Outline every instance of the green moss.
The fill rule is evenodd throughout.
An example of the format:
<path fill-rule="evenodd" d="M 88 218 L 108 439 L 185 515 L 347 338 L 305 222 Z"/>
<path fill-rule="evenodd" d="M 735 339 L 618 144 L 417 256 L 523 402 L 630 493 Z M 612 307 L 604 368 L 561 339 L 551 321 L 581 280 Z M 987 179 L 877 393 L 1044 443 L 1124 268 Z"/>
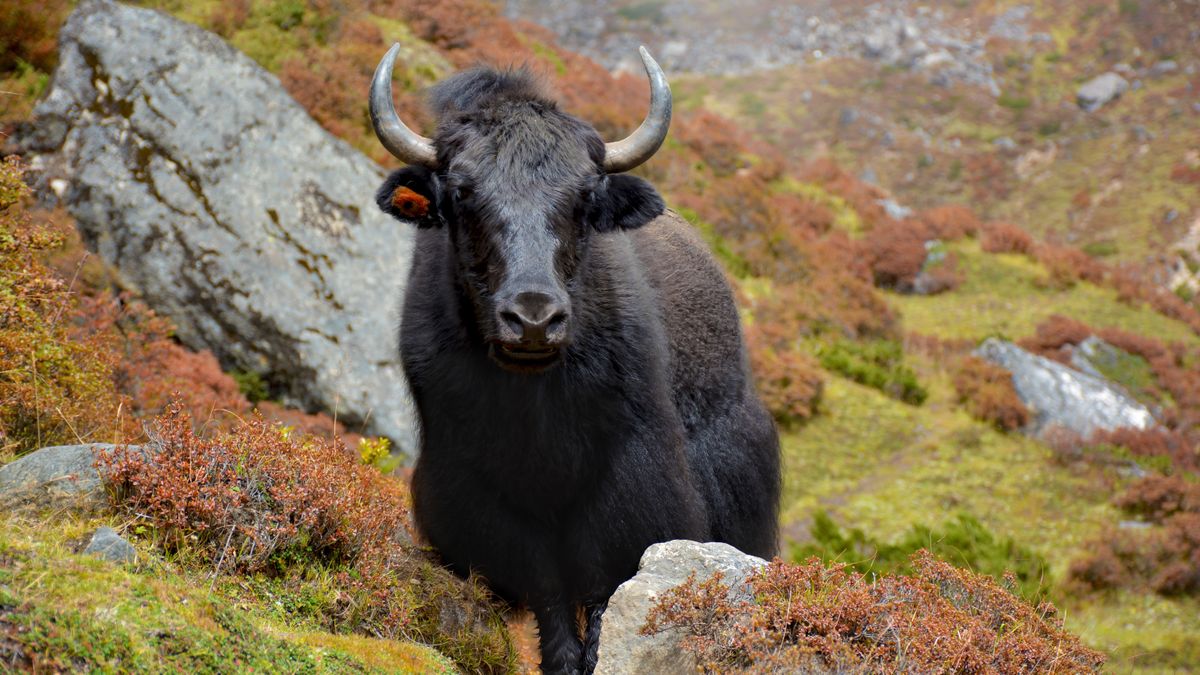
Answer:
<path fill-rule="evenodd" d="M 255 403 L 269 399 L 269 390 L 268 386 L 259 373 L 251 371 L 231 371 L 230 374 L 237 384 L 240 391 L 251 403 Z"/>
<path fill-rule="evenodd" d="M 854 527 L 844 533 L 826 512 L 820 510 L 814 517 L 811 542 L 793 547 L 790 554 L 793 561 L 802 562 L 813 555 L 826 560 L 846 563 L 859 572 L 879 575 L 912 573 L 911 556 L 919 550 L 925 549 L 953 565 L 991 576 L 1002 583 L 1006 573 L 1012 572 L 1017 582 L 1017 591 L 1026 599 L 1035 602 L 1043 600 L 1049 590 L 1048 565 L 1043 557 L 1019 545 L 1010 537 L 998 537 L 969 513 L 958 513 L 939 528 L 916 524 L 895 544 L 883 542 Z"/>
<path fill-rule="evenodd" d="M 841 340 L 818 348 L 817 355 L 823 367 L 857 382 L 881 391 L 892 397 L 910 404 L 921 405 L 929 394 L 918 382 L 914 373 L 903 362 L 903 353 L 899 343 L 888 340 L 878 340 L 867 342 L 856 342 Z"/>
<path fill-rule="evenodd" d="M 315 631 L 292 632 L 266 619 L 265 607 L 231 600 L 219 591 L 210 593 L 207 572 L 191 577 L 141 546 L 137 565 L 121 566 L 72 552 L 99 524 L 118 524 L 103 518 L 53 521 L 29 520 L 10 515 L 0 522 L 0 625 L 16 628 L 6 632 L 6 649 L 21 663 L 38 662 L 42 668 L 108 672 L 453 672 L 445 657 L 426 647 L 408 642 L 331 635 Z M 374 656 L 383 654 L 395 657 L 386 661 Z"/>
<path fill-rule="evenodd" d="M 284 62 L 290 58 L 299 55 L 301 46 L 299 38 L 295 33 L 281 28 L 275 23 L 262 17 L 252 17 L 245 27 L 233 34 L 229 40 L 231 44 L 269 71 L 277 73 Z"/>
<path fill-rule="evenodd" d="M 988 254 L 981 251 L 977 242 L 967 240 L 949 244 L 948 248 L 957 256 L 963 282 L 955 291 L 931 296 L 888 294 L 889 302 L 900 311 L 906 330 L 947 338 L 966 338 L 980 341 L 989 336 L 1020 337 L 1033 334 L 1036 326 L 1053 314 L 1063 314 L 1097 327 L 1115 327 L 1172 341 L 1200 344 L 1194 333 L 1183 323 L 1163 316 L 1145 305 L 1135 307 L 1119 302 L 1115 291 L 1084 282 L 1077 283 L 1069 288 L 1053 288 L 1041 281 L 1047 276 L 1042 266 L 1024 256 L 1012 254 Z"/>

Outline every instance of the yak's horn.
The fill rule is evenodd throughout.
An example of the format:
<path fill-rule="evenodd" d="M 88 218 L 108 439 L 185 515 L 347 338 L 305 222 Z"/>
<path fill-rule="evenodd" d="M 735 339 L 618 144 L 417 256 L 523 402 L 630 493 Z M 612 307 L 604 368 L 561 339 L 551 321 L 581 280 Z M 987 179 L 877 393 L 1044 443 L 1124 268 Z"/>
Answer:
<path fill-rule="evenodd" d="M 394 65 L 400 46 L 397 42 L 384 56 L 375 71 L 369 93 L 369 110 L 372 123 L 377 136 L 385 148 L 398 159 L 408 164 L 415 164 L 433 168 L 437 168 L 437 155 L 432 141 L 410 129 L 397 115 L 392 98 L 392 77 Z"/>
<path fill-rule="evenodd" d="M 661 68 L 644 47 L 640 47 L 639 52 L 651 85 L 651 97 L 649 113 L 639 127 L 624 140 L 607 144 L 603 167 L 607 173 L 617 173 L 627 171 L 636 167 L 650 159 L 664 142 L 670 124 L 672 112 L 672 95 L 669 85 Z"/>

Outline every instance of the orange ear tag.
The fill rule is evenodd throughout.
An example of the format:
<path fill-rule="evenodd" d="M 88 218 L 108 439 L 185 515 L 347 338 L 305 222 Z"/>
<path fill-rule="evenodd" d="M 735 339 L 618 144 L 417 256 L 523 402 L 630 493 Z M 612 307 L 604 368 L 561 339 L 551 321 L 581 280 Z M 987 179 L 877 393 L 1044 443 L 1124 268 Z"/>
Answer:
<path fill-rule="evenodd" d="M 416 219 L 424 217 L 428 214 L 429 199 L 407 187 L 402 186 L 395 189 L 392 196 L 392 205 L 407 218 Z"/>

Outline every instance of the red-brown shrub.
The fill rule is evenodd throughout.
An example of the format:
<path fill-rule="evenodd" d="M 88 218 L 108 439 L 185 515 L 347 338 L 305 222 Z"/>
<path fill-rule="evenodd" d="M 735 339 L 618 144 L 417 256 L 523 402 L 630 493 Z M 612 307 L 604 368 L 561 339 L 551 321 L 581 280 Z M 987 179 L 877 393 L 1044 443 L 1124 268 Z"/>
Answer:
<path fill-rule="evenodd" d="M 984 251 L 991 253 L 1004 253 L 1031 254 L 1034 249 L 1033 237 L 1016 225 L 1010 223 L 1001 222 L 984 225 L 981 246 Z"/>
<path fill-rule="evenodd" d="M 880 202 L 889 196 L 882 189 L 864 182 L 842 168 L 831 158 L 821 158 L 806 164 L 799 168 L 797 176 L 801 181 L 819 184 L 828 191 L 844 199 L 860 218 L 865 228 L 869 230 L 890 219 Z"/>
<path fill-rule="evenodd" d="M 1090 554 L 1071 563 L 1068 572 L 1068 583 L 1078 589 L 1088 591 L 1122 587 L 1147 589 L 1165 595 L 1200 594 L 1200 487 L 1191 478 L 1150 476 L 1134 484 L 1116 500 L 1117 505 L 1130 514 L 1142 517 L 1155 526 L 1144 530 L 1115 529 L 1103 534 L 1088 547 Z"/>
<path fill-rule="evenodd" d="M 1117 506 L 1129 513 L 1140 516 L 1154 523 L 1161 523 L 1179 513 L 1200 513 L 1200 484 L 1180 476 L 1172 476 L 1150 475 L 1134 483 L 1121 495 L 1114 502 Z"/>
<path fill-rule="evenodd" d="M 787 425 L 807 420 L 815 415 L 823 390 L 824 382 L 820 367 L 812 357 L 789 346 L 784 342 L 770 337 L 770 329 L 755 324 L 746 330 L 747 345 L 758 391 L 765 404 L 780 424 Z"/>
<path fill-rule="evenodd" d="M 217 8 L 213 10 L 209 18 L 209 24 L 214 32 L 224 37 L 228 38 L 245 24 L 249 17 L 251 8 L 249 0 L 221 0 Z"/>
<path fill-rule="evenodd" d="M 965 405 L 972 416 L 992 424 L 1000 430 L 1011 431 L 1025 426 L 1029 421 L 1030 413 L 1017 394 L 1012 381 L 1012 374 L 1005 369 L 977 357 L 969 356 L 961 360 L 958 371 L 953 378 L 959 402 Z"/>
<path fill-rule="evenodd" d="M 18 0 L 0 3 L 0 74 L 15 68 L 20 61 L 24 61 L 43 71 L 49 71 L 55 64 L 57 53 L 57 33 L 73 4 L 62 0 L 53 0 L 34 2 Z"/>
<path fill-rule="evenodd" d="M 1172 167 L 1171 176 L 1172 180 L 1182 183 L 1196 185 L 1200 185 L 1200 166 L 1192 166 L 1182 163 L 1178 163 Z"/>
<path fill-rule="evenodd" d="M 1064 630 L 1053 605 L 1031 606 L 988 577 L 950 566 L 922 551 L 913 556 L 914 577 L 888 575 L 871 581 L 839 564 L 827 566 L 816 557 L 799 566 L 775 560 L 750 579 L 755 601 L 732 602 L 720 574 L 699 583 L 694 576 L 662 596 L 649 614 L 643 635 L 676 628 L 684 634 L 681 647 L 695 655 L 702 672 L 1030 672 L 1063 673 L 1097 672 L 1105 657 L 1090 649 Z"/>
<path fill-rule="evenodd" d="M 925 244 L 927 237 L 924 228 L 919 222 L 910 220 L 900 221 L 889 220 L 880 223 L 866 235 L 865 242 L 874 282 L 877 286 L 906 291 L 912 289 L 913 282 L 922 269 L 927 255 Z"/>
<path fill-rule="evenodd" d="M 404 484 L 365 465 L 334 440 L 296 435 L 255 415 L 225 431 L 202 437 L 181 405 L 173 402 L 150 430 L 147 445 L 118 447 L 102 452 L 97 462 L 117 508 L 147 524 L 153 540 L 163 547 L 201 557 L 215 568 L 212 575 L 267 572 L 288 584 L 303 585 L 314 570 L 327 577 L 332 587 L 319 612 L 331 631 L 352 630 L 379 637 L 416 639 L 436 646 L 468 672 L 509 672 L 516 659 L 501 616 L 488 604 L 488 595 L 478 580 L 460 581 L 413 546 L 409 525 L 409 496 Z"/>
<path fill-rule="evenodd" d="M 968 236 L 975 237 L 981 226 L 981 222 L 970 208 L 959 205 L 946 205 L 924 210 L 918 214 L 917 218 L 924 226 L 931 237 L 947 241 L 954 241 Z"/>
<path fill-rule="evenodd" d="M 1170 458 L 1171 466 L 1177 471 L 1194 471 L 1200 468 L 1200 462 L 1195 449 L 1182 434 L 1176 431 L 1157 427 L 1143 430 L 1131 428 L 1120 428 L 1113 430 L 1101 430 L 1094 433 L 1088 440 L 1089 445 L 1096 446 L 1108 445 L 1123 448 L 1132 456 L 1149 458 L 1158 457 Z"/>
<path fill-rule="evenodd" d="M 1034 256 L 1047 270 L 1049 283 L 1052 287 L 1061 288 L 1069 287 L 1080 281 L 1084 281 L 1099 284 L 1105 280 L 1105 267 L 1078 248 L 1048 244 L 1038 244 L 1034 250 Z"/>
<path fill-rule="evenodd" d="M 1034 336 L 1025 337 L 1017 341 L 1020 346 L 1029 351 L 1067 365 L 1071 364 L 1071 350 L 1089 337 L 1094 334 L 1093 329 L 1085 324 L 1069 317 L 1056 314 L 1050 316 L 1036 327 Z"/>

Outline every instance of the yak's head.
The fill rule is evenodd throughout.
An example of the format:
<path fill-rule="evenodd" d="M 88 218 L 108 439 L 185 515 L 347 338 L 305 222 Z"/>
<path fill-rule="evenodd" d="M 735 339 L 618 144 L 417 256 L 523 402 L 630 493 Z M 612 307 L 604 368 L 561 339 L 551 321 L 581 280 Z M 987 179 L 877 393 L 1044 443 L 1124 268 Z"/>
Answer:
<path fill-rule="evenodd" d="M 430 100 L 440 122 L 434 141 L 414 133 L 398 118 L 392 102 L 391 75 L 398 46 L 389 51 L 376 70 L 370 96 L 370 111 L 377 135 L 389 152 L 410 165 L 390 175 L 376 197 L 383 211 L 422 228 L 448 228 L 457 278 L 471 305 L 477 334 L 487 343 L 492 358 L 509 371 L 538 372 L 555 364 L 571 339 L 576 322 L 572 312 L 579 307 L 577 277 L 593 234 L 640 227 L 663 212 L 663 200 L 646 181 L 622 173 L 648 160 L 664 141 L 671 115 L 671 94 L 662 72 L 644 48 L 640 51 L 652 85 L 650 115 L 626 140 L 606 144 L 591 126 L 559 110 L 528 72 L 478 69 L 461 73 L 433 87 Z"/>

